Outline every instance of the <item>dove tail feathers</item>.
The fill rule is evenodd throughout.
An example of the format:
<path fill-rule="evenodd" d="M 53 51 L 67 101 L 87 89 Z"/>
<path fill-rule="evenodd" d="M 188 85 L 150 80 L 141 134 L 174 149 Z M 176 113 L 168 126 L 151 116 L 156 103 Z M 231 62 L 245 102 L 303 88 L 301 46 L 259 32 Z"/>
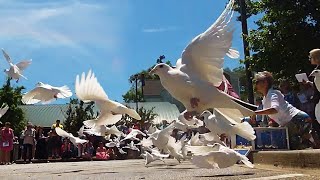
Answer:
<path fill-rule="evenodd" d="M 250 168 L 254 168 L 254 166 L 248 159 L 244 159 L 242 160 L 241 161 L 241 162 Z"/>
<path fill-rule="evenodd" d="M 242 122 L 244 123 L 240 123 L 234 126 L 234 132 L 240 136 L 246 139 L 252 141 L 253 139 L 254 141 L 256 137 L 255 134 L 254 136 L 255 132 L 251 125 L 247 122 Z"/>
<path fill-rule="evenodd" d="M 230 48 L 227 53 L 227 56 L 231 58 L 236 59 L 240 57 L 239 51 L 238 51 L 234 49 Z"/>

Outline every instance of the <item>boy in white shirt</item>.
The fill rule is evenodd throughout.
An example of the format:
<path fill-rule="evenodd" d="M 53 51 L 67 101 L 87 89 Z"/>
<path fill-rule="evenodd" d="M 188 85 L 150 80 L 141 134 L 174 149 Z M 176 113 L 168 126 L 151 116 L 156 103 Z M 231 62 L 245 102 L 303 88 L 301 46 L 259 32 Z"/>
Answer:
<path fill-rule="evenodd" d="M 301 140 L 305 147 L 311 146 L 315 148 L 316 144 L 311 134 L 312 130 L 312 120 L 309 115 L 302 111 L 294 107 L 285 100 L 283 95 L 280 91 L 272 89 L 273 83 L 273 75 L 269 72 L 265 71 L 263 72 L 259 72 L 255 77 L 256 90 L 263 94 L 263 110 L 257 110 L 256 113 L 258 115 L 267 115 L 281 126 L 287 126 L 289 131 L 290 145 L 291 149 L 301 149 Z"/>

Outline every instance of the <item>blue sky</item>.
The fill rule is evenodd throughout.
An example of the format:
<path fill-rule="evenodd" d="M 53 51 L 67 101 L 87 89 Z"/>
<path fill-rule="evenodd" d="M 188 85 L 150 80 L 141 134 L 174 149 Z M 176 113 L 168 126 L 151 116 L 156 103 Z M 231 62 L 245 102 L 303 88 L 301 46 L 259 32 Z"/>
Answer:
<path fill-rule="evenodd" d="M 32 65 L 25 70 L 24 74 L 29 80 L 22 79 L 18 84 L 26 87 L 26 91 L 33 89 L 36 83 L 40 81 L 55 86 L 68 85 L 73 92 L 75 76 L 92 68 L 100 82 L 111 99 L 122 101 L 122 96 L 130 87 L 128 77 L 133 74 L 149 67 L 154 64 L 159 55 L 165 55 L 167 60 L 174 62 L 180 57 L 182 51 L 193 38 L 207 29 L 218 17 L 224 9 L 227 0 L 176 1 L 168 0 L 107 0 L 103 1 L 93 0 L 88 1 L 72 0 L 39 1 L 35 0 L 0 0 L 0 25 L 0 47 L 7 51 L 15 63 L 23 59 L 33 59 Z M 241 23 L 234 20 L 235 28 L 233 47 L 238 50 L 243 58 L 241 31 Z M 240 66 L 239 59 L 233 60 L 226 58 L 225 67 L 234 68 Z M 9 68 L 7 63 L 1 55 L 0 65 L 2 69 Z M 54 103 L 65 103 L 69 100 L 59 100 Z M 6 78 L 4 72 L 0 82 L 4 82 Z M 254 26 L 251 21 L 249 27 Z M 17 85 L 13 80 L 12 84 Z"/>

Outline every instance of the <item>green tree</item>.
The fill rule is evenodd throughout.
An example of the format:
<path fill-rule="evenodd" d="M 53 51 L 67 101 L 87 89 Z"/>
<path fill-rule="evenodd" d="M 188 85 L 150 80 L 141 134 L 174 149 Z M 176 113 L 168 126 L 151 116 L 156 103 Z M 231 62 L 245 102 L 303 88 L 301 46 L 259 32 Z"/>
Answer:
<path fill-rule="evenodd" d="M 130 103 L 135 102 L 136 93 L 135 89 L 136 88 L 132 86 L 129 91 L 128 91 L 123 95 L 122 96 L 125 103 Z M 143 102 L 144 100 L 142 94 L 141 85 L 139 89 L 138 87 L 137 100 L 139 102 Z"/>
<path fill-rule="evenodd" d="M 66 112 L 66 121 L 64 122 L 64 126 L 65 130 L 75 135 L 76 135 L 78 130 L 83 126 L 83 121 L 88 120 L 95 119 L 98 115 L 97 113 L 96 115 L 93 109 L 94 107 L 94 102 L 86 103 L 77 99 L 73 99 L 71 98 L 69 103 L 68 104 L 69 106 L 67 111 Z"/>
<path fill-rule="evenodd" d="M 137 100 L 138 102 L 142 102 L 144 101 L 142 91 L 142 83 L 141 85 L 142 78 L 145 80 L 159 80 L 159 78 L 157 75 L 153 75 L 149 74 L 149 70 L 150 72 L 156 65 L 155 63 L 154 65 L 145 70 L 143 70 L 130 76 L 128 80 L 131 85 L 130 89 L 123 95 L 122 95 L 124 102 L 128 103 L 131 102 L 135 102 L 136 93 L 135 88 L 135 82 L 136 78 L 138 80 L 137 87 L 138 91 L 137 96 Z M 162 61 L 164 58 L 163 54 L 162 56 L 161 56 L 157 59 L 157 63 L 162 62 Z M 171 63 L 168 59 L 165 63 L 171 66 L 173 65 Z"/>
<path fill-rule="evenodd" d="M 239 78 L 240 93 L 240 97 L 242 101 L 243 99 L 245 102 L 248 98 L 248 92 L 246 87 L 248 86 L 247 83 L 245 70 L 244 66 L 240 66 L 235 68 L 231 71 Z"/>
<path fill-rule="evenodd" d="M 5 115 L 0 118 L 2 119 L 0 119 L 2 123 L 9 122 L 11 123 L 11 127 L 12 127 L 16 135 L 18 135 L 24 128 L 26 124 L 26 123 L 22 109 L 17 106 L 22 105 L 21 98 L 22 100 L 22 90 L 25 89 L 23 86 L 12 87 L 10 83 L 10 79 L 7 79 L 6 83 L 0 89 L 0 103 L 1 105 L 6 104 L 10 107 L 9 108 Z"/>
<path fill-rule="evenodd" d="M 320 25 L 319 21 L 320 17 L 320 0 L 280 0 L 282 1 L 274 0 L 246 0 L 247 4 L 247 16 L 249 17 L 258 14 L 256 23 L 258 29 L 251 30 L 247 38 L 250 45 L 249 47 L 253 54 L 251 58 L 247 58 L 246 61 L 249 61 L 251 65 L 251 70 L 258 71 L 268 70 L 274 74 L 276 78 L 281 78 L 290 79 L 295 81 L 294 75 L 299 72 L 309 72 L 312 68 L 307 60 L 308 58 L 308 52 L 312 49 L 319 48 L 320 36 Z"/>
<path fill-rule="evenodd" d="M 144 124 L 148 123 L 153 124 L 154 124 L 153 120 L 158 116 L 158 114 L 154 112 L 155 107 L 153 107 L 150 109 L 145 109 L 144 107 L 140 107 L 137 111 L 141 118 L 141 120 L 136 120 L 131 117 L 127 115 L 123 115 L 122 119 L 118 122 L 120 123 L 125 122 L 126 124 L 131 123 L 136 123 L 140 124 L 140 127 L 144 127 Z"/>

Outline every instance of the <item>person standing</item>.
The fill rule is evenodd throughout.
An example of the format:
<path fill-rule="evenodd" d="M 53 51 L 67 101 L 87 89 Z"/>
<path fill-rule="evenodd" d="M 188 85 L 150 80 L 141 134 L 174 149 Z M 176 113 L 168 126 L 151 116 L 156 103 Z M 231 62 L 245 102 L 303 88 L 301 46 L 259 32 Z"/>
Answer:
<path fill-rule="evenodd" d="M 33 148 L 35 145 L 35 129 L 33 127 L 32 123 L 28 122 L 27 127 L 28 128 L 24 131 L 23 136 L 24 137 L 23 144 L 24 153 L 23 154 L 24 161 L 26 164 L 26 159 L 28 158 L 29 160 L 28 164 L 29 163 L 31 163 Z M 28 156 L 27 155 L 28 153 Z"/>
<path fill-rule="evenodd" d="M 13 145 L 14 133 L 12 129 L 10 128 L 11 124 L 10 122 L 6 122 L 4 127 L 0 130 L 1 136 L 0 148 L 2 152 L 0 159 L 0 162 L 2 162 L 2 164 L 6 164 L 7 165 L 11 164 L 10 161 L 10 153 L 13 149 Z"/>

